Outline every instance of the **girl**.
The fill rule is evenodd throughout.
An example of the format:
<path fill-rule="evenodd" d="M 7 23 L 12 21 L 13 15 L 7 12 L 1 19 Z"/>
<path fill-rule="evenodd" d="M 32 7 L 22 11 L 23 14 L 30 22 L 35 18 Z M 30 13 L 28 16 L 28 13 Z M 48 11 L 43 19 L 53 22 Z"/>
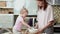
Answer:
<path fill-rule="evenodd" d="M 37 0 L 38 9 L 37 14 L 37 18 L 38 24 L 37 22 L 38 28 L 38 32 L 36 34 L 44 32 L 47 34 L 53 34 L 53 29 L 54 19 L 53 14 L 53 10 L 52 6 L 47 3 L 46 0 Z"/>
<path fill-rule="evenodd" d="M 21 29 L 22 25 L 24 25 L 28 27 L 29 28 L 31 28 L 29 25 L 24 22 L 25 17 L 28 15 L 28 10 L 26 10 L 25 8 L 21 10 L 20 14 L 17 18 L 16 22 L 13 28 L 13 34 L 21 34 Z"/>

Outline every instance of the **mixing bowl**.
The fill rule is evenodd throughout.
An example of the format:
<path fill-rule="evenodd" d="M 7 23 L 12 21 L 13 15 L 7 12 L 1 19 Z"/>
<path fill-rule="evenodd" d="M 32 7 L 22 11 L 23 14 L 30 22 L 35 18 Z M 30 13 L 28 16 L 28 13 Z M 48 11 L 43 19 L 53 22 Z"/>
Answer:
<path fill-rule="evenodd" d="M 32 28 L 27 30 L 30 32 L 28 33 L 33 33 L 33 34 L 37 32 L 38 30 L 39 29 Z"/>

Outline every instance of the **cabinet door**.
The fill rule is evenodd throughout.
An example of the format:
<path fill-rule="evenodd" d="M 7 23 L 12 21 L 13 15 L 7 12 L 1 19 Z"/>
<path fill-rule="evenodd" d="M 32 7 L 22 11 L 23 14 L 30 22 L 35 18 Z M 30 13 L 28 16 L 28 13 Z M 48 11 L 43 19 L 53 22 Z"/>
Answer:
<path fill-rule="evenodd" d="M 55 5 L 60 5 L 60 0 L 55 0 Z"/>
<path fill-rule="evenodd" d="M 54 0 L 46 0 L 49 4 L 53 5 L 54 3 L 53 4 Z"/>
<path fill-rule="evenodd" d="M 52 5 L 60 5 L 60 0 L 47 0 L 48 3 Z"/>
<path fill-rule="evenodd" d="M 12 28 L 13 26 L 13 21 L 14 23 L 13 16 L 14 15 L 10 14 L 9 15 L 5 14 L 3 15 L 2 13 L 0 16 L 0 28 Z"/>

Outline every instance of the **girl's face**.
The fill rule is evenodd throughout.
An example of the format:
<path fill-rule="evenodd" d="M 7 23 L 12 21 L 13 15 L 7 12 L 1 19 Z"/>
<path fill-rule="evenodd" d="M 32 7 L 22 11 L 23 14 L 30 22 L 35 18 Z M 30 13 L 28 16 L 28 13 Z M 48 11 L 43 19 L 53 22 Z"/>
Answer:
<path fill-rule="evenodd" d="M 23 15 L 24 19 L 28 14 L 26 11 Z"/>
<path fill-rule="evenodd" d="M 44 2 L 42 1 L 37 1 L 38 6 L 44 6 Z"/>
<path fill-rule="evenodd" d="M 23 9 L 23 17 L 25 18 L 28 14 L 25 9 L 24 11 Z"/>

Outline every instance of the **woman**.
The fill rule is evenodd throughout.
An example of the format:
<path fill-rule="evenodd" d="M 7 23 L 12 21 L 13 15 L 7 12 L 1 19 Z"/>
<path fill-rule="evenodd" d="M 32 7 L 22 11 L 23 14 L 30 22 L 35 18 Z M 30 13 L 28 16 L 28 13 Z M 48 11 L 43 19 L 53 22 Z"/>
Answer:
<path fill-rule="evenodd" d="M 53 14 L 53 10 L 52 6 L 47 3 L 46 0 L 37 0 L 38 9 L 37 14 L 37 18 L 38 24 L 37 22 L 38 28 L 38 32 L 36 34 L 44 32 L 44 33 L 49 34 L 53 34 L 53 27 L 54 21 Z"/>

